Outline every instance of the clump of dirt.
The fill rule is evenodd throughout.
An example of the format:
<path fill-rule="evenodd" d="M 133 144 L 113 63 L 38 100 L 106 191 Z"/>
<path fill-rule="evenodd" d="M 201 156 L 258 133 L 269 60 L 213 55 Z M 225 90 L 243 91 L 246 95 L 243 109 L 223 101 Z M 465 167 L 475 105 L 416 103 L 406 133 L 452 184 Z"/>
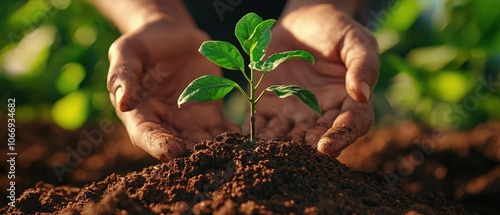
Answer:
<path fill-rule="evenodd" d="M 297 143 L 285 138 L 278 138 L 266 142 L 262 141 L 255 145 L 249 143 L 248 138 L 234 133 L 226 133 L 210 141 L 205 141 L 197 145 L 191 155 L 146 168 L 139 172 L 130 173 L 124 176 L 113 174 L 102 181 L 80 188 L 63 186 L 59 187 L 44 183 L 39 183 L 33 188 L 26 190 L 16 201 L 16 208 L 1 209 L 13 214 L 51 213 L 56 214 L 78 214 L 87 212 L 91 214 L 158 214 L 162 213 L 227 214 L 283 214 L 287 213 L 316 214 L 467 214 L 462 207 L 449 205 L 442 194 L 429 192 L 418 196 L 406 193 L 400 185 L 388 183 L 387 176 L 378 170 L 370 173 L 351 170 L 336 160 L 317 154 L 316 149 L 308 145 Z"/>

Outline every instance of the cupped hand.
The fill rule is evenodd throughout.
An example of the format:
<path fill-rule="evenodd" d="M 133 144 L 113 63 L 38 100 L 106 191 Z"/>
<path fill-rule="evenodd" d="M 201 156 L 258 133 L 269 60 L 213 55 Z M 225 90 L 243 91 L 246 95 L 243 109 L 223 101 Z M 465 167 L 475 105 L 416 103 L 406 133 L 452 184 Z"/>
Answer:
<path fill-rule="evenodd" d="M 298 85 L 312 91 L 317 97 L 324 115 L 320 117 L 297 98 L 290 98 L 280 99 L 271 93 L 266 93 L 257 106 L 257 135 L 263 138 L 268 138 L 281 135 L 287 135 L 317 147 L 319 152 L 336 158 L 341 151 L 367 132 L 372 125 L 373 113 L 370 96 L 378 76 L 378 58 L 376 41 L 369 31 L 350 17 L 327 4 L 321 4 L 302 8 L 292 11 L 281 18 L 273 30 L 273 37 L 266 55 L 278 52 L 301 49 L 310 52 L 315 58 L 315 64 L 303 60 L 286 62 L 273 71 L 267 74 L 262 84 L 262 88 L 275 84 Z"/>
<path fill-rule="evenodd" d="M 166 161 L 179 156 L 201 139 L 210 139 L 224 131 L 237 129 L 234 125 L 222 119 L 222 102 L 201 103 L 191 102 L 182 106 L 182 108 L 177 108 L 177 99 L 185 87 L 193 80 L 202 75 L 221 75 L 220 69 L 196 51 L 202 42 L 209 39 L 207 35 L 195 27 L 182 24 L 176 24 L 169 20 L 159 19 L 149 23 L 134 31 L 123 35 L 113 43 L 109 51 L 110 66 L 108 76 L 108 88 L 111 100 L 119 117 L 125 126 L 134 145 L 162 161 Z"/>

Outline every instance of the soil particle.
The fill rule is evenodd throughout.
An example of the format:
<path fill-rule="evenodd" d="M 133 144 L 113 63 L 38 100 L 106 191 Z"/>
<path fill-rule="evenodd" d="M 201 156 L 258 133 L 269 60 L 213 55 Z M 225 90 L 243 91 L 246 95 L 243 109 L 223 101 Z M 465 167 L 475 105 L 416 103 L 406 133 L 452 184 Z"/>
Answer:
<path fill-rule="evenodd" d="M 335 160 L 318 154 L 312 146 L 294 142 L 286 138 L 277 138 L 266 142 L 261 141 L 254 145 L 250 144 L 247 137 L 234 133 L 226 133 L 217 137 L 212 141 L 204 141 L 195 146 L 191 155 L 146 168 L 139 172 L 133 172 L 123 176 L 112 174 L 102 181 L 80 188 L 63 186 L 59 187 L 44 183 L 39 183 L 33 188 L 28 189 L 16 201 L 16 208 L 9 208 L 7 212 L 11 214 L 87 214 L 256 214 L 448 214 L 467 214 L 462 207 L 447 204 L 442 194 L 430 193 L 420 196 L 406 193 L 399 184 L 388 183 L 387 175 L 377 170 L 371 173 L 354 171 Z"/>

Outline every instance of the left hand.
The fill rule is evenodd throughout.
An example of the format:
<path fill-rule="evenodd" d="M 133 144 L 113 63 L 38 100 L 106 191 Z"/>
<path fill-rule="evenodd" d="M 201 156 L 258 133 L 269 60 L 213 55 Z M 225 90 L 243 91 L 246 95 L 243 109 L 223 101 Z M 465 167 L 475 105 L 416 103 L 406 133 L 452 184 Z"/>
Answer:
<path fill-rule="evenodd" d="M 192 102 L 178 109 L 177 100 L 183 89 L 193 80 L 202 75 L 221 75 L 221 69 L 199 54 L 197 49 L 202 42 L 210 39 L 207 34 L 196 27 L 182 22 L 182 20 L 172 20 L 162 17 L 146 23 L 140 28 L 126 33 L 113 43 L 110 49 L 110 67 L 108 75 L 108 87 L 111 101 L 115 108 L 117 115 L 125 126 L 133 144 L 158 159 L 167 162 L 182 155 L 186 150 L 190 150 L 202 139 L 211 139 L 224 131 L 239 130 L 234 124 L 223 119 L 221 101 L 206 103 Z"/>
<path fill-rule="evenodd" d="M 273 37 L 266 56 L 278 52 L 301 49 L 310 52 L 315 58 L 315 65 L 303 60 L 284 63 L 275 70 L 267 74 L 258 92 L 271 85 L 279 84 L 300 86 L 309 90 L 316 95 L 323 111 L 323 118 L 319 116 L 297 98 L 278 99 L 273 93 L 267 92 L 257 106 L 256 121 L 257 133 L 260 138 L 268 138 L 283 135 L 288 135 L 297 140 L 316 146 L 319 152 L 336 158 L 340 152 L 369 130 L 373 120 L 373 113 L 370 95 L 378 77 L 378 55 L 376 41 L 370 32 L 360 24 L 346 14 L 329 4 L 319 4 L 311 6 L 302 7 L 284 15 L 273 29 Z"/>

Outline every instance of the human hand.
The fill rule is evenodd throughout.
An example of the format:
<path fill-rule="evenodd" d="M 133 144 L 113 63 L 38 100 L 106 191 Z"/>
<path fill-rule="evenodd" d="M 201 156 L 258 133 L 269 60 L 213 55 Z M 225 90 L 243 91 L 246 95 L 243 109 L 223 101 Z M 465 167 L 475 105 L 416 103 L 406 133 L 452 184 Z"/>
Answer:
<path fill-rule="evenodd" d="M 175 23 L 168 19 L 159 18 L 146 24 L 142 27 L 125 34 L 115 41 L 110 48 L 109 53 L 110 65 L 108 77 L 108 89 L 111 101 L 115 108 L 118 116 L 125 126 L 133 144 L 158 159 L 167 161 L 181 155 L 185 150 L 190 148 L 201 139 L 210 139 L 224 131 L 236 129 L 235 125 L 222 119 L 222 102 L 198 103 L 194 102 L 184 105 L 182 109 L 177 108 L 177 98 L 185 87 L 194 79 L 202 75 L 221 75 L 221 69 L 209 61 L 197 51 L 201 43 L 209 38 L 205 33 L 193 26 Z"/>
<path fill-rule="evenodd" d="M 373 111 L 371 105 L 370 95 L 378 76 L 378 56 L 376 41 L 369 31 L 346 14 L 329 4 L 318 4 L 297 9 L 283 15 L 273 29 L 273 37 L 267 55 L 283 51 L 301 49 L 310 52 L 316 59 L 314 66 L 305 61 L 293 61 L 283 64 L 274 71 L 267 74 L 261 86 L 265 87 L 276 84 L 292 84 L 301 86 L 313 92 L 317 97 L 323 111 L 323 117 L 318 118 L 317 114 L 310 110 L 296 98 L 279 99 L 270 93 L 266 93 L 257 107 L 257 134 L 264 139 L 280 135 L 287 135 L 317 147 L 319 152 L 336 158 L 341 151 L 367 132 L 371 126 L 373 119 Z"/>

